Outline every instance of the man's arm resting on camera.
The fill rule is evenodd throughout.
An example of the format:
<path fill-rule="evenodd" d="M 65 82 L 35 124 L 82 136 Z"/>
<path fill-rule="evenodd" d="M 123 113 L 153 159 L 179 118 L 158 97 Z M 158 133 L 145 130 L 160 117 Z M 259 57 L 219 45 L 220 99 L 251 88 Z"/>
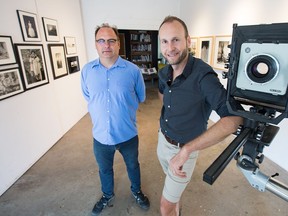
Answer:
<path fill-rule="evenodd" d="M 181 170 L 183 165 L 188 159 L 190 154 L 195 151 L 205 149 L 220 142 L 233 133 L 237 130 L 238 126 L 242 124 L 243 120 L 242 117 L 234 116 L 228 116 L 222 118 L 213 125 L 206 131 L 202 134 L 196 138 L 185 144 L 181 149 L 178 154 L 173 157 L 170 162 L 170 168 L 173 173 L 181 177 L 185 177 L 186 173 Z"/>

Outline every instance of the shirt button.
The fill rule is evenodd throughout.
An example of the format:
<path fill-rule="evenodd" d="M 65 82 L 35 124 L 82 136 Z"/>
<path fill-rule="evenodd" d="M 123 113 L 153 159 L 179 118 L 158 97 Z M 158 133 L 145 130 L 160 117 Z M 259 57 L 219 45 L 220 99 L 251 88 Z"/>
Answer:
<path fill-rule="evenodd" d="M 164 120 L 167 122 L 168 122 L 168 119 Z"/>
<path fill-rule="evenodd" d="M 168 108 L 170 108 L 170 105 L 168 105 Z"/>
<path fill-rule="evenodd" d="M 169 93 L 173 92 L 171 91 L 173 90 L 169 90 Z"/>

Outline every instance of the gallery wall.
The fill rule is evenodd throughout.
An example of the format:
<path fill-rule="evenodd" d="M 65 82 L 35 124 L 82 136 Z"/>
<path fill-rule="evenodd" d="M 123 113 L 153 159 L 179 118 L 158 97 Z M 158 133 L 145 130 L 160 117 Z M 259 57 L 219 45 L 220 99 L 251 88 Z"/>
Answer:
<path fill-rule="evenodd" d="M 14 44 L 22 44 L 29 47 L 38 47 L 42 44 L 47 72 L 47 82 L 34 88 L 28 89 L 20 94 L 7 98 L 3 98 L 3 93 L 0 103 L 0 134 L 1 138 L 0 145 L 0 195 L 4 192 L 43 155 L 77 122 L 87 113 L 86 104 L 81 93 L 80 86 L 80 71 L 71 74 L 67 73 L 57 79 L 54 79 L 48 48 L 48 44 L 63 45 L 65 35 L 76 39 L 76 53 L 68 55 L 65 57 L 78 56 L 80 69 L 87 61 L 85 46 L 85 41 L 83 35 L 82 21 L 79 0 L 25 0 L 21 1 L 17 0 L 0 0 L 0 18 L 1 22 L 0 29 L 0 35 L 11 36 Z M 16 10 L 21 10 L 32 14 L 27 15 L 35 16 L 38 23 L 40 41 L 24 41 L 18 19 Z M 46 41 L 42 20 L 42 16 L 57 21 L 59 33 L 59 41 L 50 42 Z M 16 68 L 21 68 L 21 64 L 17 61 Z M 4 68 L 0 66 L 0 71 Z"/>
<path fill-rule="evenodd" d="M 115 25 L 120 29 L 133 29 L 154 30 L 158 30 L 160 24 L 163 20 L 165 16 L 169 15 L 174 15 L 179 16 L 179 11 L 180 5 L 178 1 L 167 0 L 157 0 L 159 1 L 148 0 L 140 2 L 136 2 L 132 0 L 119 1 L 115 0 L 109 1 L 101 1 L 101 5 L 98 0 L 94 1 L 80 0 L 82 7 L 83 19 L 88 59 L 91 60 L 97 57 L 98 55 L 95 49 L 95 45 L 94 32 L 97 26 L 102 24 L 106 22 Z"/>

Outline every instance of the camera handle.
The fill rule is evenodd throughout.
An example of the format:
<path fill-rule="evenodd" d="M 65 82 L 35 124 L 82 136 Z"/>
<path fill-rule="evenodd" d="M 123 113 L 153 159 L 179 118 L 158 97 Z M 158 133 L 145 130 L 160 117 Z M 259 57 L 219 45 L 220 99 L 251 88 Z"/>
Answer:
<path fill-rule="evenodd" d="M 262 192 L 266 189 L 274 194 L 287 201 L 288 201 L 288 186 L 280 182 L 275 179 L 264 174 L 260 171 L 258 163 L 260 164 L 264 161 L 264 156 L 262 153 L 265 146 L 269 146 L 272 141 L 278 132 L 279 131 L 279 127 L 265 123 L 249 119 L 244 119 L 244 126 L 238 130 L 238 135 L 222 153 L 218 157 L 203 174 L 203 180 L 208 183 L 212 185 L 228 164 L 233 158 L 237 161 L 237 166 L 252 186 Z M 243 148 L 241 155 L 239 151 L 242 146 Z"/>

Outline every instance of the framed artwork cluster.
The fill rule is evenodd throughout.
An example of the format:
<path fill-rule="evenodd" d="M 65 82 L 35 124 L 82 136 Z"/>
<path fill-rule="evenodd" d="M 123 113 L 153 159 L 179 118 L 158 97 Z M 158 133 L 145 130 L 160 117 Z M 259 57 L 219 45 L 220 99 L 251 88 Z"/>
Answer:
<path fill-rule="evenodd" d="M 38 21 L 37 14 L 19 10 L 16 11 L 20 27 L 23 40 L 23 43 L 19 43 L 13 44 L 12 36 L 0 35 L 0 100 L 8 98 L 26 91 L 49 83 L 49 80 L 45 55 L 45 47 L 42 42 L 40 29 Z M 48 51 L 49 55 L 53 78 L 57 79 L 76 72 L 80 71 L 79 59 L 77 55 L 76 37 L 64 36 L 64 43 L 59 42 L 61 41 L 58 24 L 57 20 L 45 17 L 42 17 L 43 28 Z"/>
<path fill-rule="evenodd" d="M 73 55 L 77 54 L 77 50 L 76 39 L 75 37 L 67 36 L 64 37 L 64 38 L 66 53 L 68 55 Z M 79 59 L 78 56 L 70 56 L 66 58 L 68 59 L 67 60 L 68 70 L 70 74 L 73 73 L 80 71 Z"/>
<path fill-rule="evenodd" d="M 227 46 L 231 44 L 232 35 L 221 35 L 219 36 L 211 36 L 195 37 L 191 37 L 191 43 L 190 52 L 196 57 L 200 58 L 207 63 L 216 69 L 226 71 L 225 64 L 229 63 L 228 62 L 228 57 L 230 50 L 231 49 Z"/>

